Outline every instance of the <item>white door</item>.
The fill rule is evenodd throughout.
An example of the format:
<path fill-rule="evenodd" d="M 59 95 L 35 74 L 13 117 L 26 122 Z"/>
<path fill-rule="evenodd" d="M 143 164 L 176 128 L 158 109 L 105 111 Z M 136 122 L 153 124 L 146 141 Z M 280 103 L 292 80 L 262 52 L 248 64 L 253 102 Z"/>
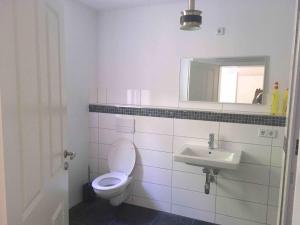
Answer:
<path fill-rule="evenodd" d="M 67 172 L 64 168 L 64 150 L 66 146 L 65 124 L 66 108 L 63 92 L 63 44 L 62 37 L 63 31 L 62 27 L 63 21 L 62 7 L 59 0 L 0 0 L 0 85 L 2 117 L 3 147 L 1 153 L 4 157 L 5 174 L 0 179 L 5 180 L 7 225 L 68 225 Z"/>
<path fill-rule="evenodd" d="M 219 75 L 219 71 L 220 67 L 217 65 L 192 61 L 190 65 L 189 78 L 189 100 L 194 101 L 211 101 L 213 102 L 218 100 L 218 89 Z"/>

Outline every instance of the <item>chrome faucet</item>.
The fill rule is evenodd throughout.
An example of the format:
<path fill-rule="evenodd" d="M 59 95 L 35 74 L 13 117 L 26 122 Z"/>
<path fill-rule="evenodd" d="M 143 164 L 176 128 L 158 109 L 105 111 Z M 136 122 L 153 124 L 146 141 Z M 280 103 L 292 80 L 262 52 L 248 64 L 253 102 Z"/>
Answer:
<path fill-rule="evenodd" d="M 209 139 L 208 143 L 209 145 L 209 149 L 214 149 L 215 148 L 214 145 L 215 147 L 214 140 L 214 135 L 215 137 L 214 133 L 210 133 L 209 135 Z"/>

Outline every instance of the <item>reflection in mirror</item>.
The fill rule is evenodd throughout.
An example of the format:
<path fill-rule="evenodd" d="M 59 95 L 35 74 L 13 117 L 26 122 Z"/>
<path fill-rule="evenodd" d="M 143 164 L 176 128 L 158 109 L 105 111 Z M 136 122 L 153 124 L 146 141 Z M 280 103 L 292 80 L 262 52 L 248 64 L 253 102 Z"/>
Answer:
<path fill-rule="evenodd" d="M 265 77 L 267 69 L 267 57 L 243 57 L 241 58 L 227 58 L 205 59 L 186 58 L 181 60 L 180 85 L 180 97 L 181 101 L 204 101 L 226 103 L 260 104 L 264 104 L 264 92 L 263 94 Z"/>

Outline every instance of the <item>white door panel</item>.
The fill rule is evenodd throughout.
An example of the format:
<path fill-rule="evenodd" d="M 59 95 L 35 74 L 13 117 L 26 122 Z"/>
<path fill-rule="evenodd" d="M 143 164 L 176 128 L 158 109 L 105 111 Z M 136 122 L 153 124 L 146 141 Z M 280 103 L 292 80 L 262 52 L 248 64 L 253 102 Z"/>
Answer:
<path fill-rule="evenodd" d="M 39 99 L 40 93 L 39 86 L 38 53 L 36 35 L 32 35 L 36 32 L 35 5 L 34 1 L 17 1 L 15 9 L 16 20 L 18 29 L 16 37 L 17 53 L 17 58 L 18 62 L 17 71 L 18 98 L 20 133 L 21 172 L 22 203 L 24 213 L 23 214 L 24 220 L 32 207 L 31 204 L 37 204 L 40 198 L 42 184 L 43 170 L 41 162 L 41 156 L 40 127 L 39 104 Z"/>
<path fill-rule="evenodd" d="M 63 152 L 65 148 L 65 125 L 66 109 L 63 91 L 63 63 L 62 58 L 63 50 L 62 8 L 59 0 L 2 0 L 0 10 L 0 87 L 2 95 L 3 142 L 6 182 L 7 215 L 8 225 L 68 225 L 67 188 L 67 173 L 64 169 L 64 163 Z"/>

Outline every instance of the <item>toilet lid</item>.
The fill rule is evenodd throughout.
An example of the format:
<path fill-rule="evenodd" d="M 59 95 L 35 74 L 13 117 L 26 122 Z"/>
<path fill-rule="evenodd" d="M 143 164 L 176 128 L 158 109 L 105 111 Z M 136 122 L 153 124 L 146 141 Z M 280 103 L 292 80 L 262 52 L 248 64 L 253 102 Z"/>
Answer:
<path fill-rule="evenodd" d="M 121 172 L 129 176 L 133 170 L 135 165 L 136 157 L 135 147 L 133 143 L 132 142 L 128 140 L 122 139 L 123 140 L 119 140 L 113 144 L 108 154 L 108 166 L 111 172 Z"/>

